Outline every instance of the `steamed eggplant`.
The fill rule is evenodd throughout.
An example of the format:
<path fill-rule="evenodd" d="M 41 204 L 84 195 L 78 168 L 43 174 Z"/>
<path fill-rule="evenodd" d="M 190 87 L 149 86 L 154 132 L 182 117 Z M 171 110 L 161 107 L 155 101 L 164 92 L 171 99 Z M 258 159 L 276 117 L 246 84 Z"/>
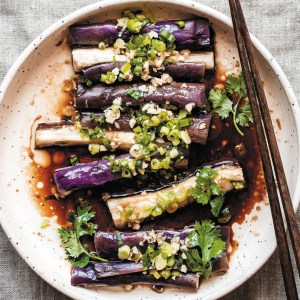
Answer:
<path fill-rule="evenodd" d="M 81 48 L 72 50 L 74 71 L 78 72 L 82 71 L 85 77 L 95 82 L 99 82 L 101 74 L 105 74 L 110 71 L 116 68 L 120 69 L 127 61 L 127 57 L 124 55 L 116 55 L 113 48 L 108 48 L 101 50 L 97 48 Z M 185 78 L 199 80 L 203 78 L 205 70 L 214 70 L 214 53 L 206 51 L 204 52 L 193 52 L 183 61 L 166 65 L 163 71 L 164 73 L 168 73 L 171 77 L 184 79 Z M 152 76 L 156 76 L 163 73 L 160 71 L 154 71 L 152 67 L 150 74 Z"/>
<path fill-rule="evenodd" d="M 166 212 L 173 213 L 178 209 L 186 206 L 195 200 L 189 195 L 189 189 L 195 186 L 197 176 L 195 174 L 182 181 L 164 189 L 153 192 L 143 193 L 137 195 L 112 199 L 107 201 L 107 205 L 110 211 L 114 224 L 118 229 L 122 229 L 128 226 L 137 229 L 144 220 L 149 219 L 153 219 Z M 245 187 L 243 171 L 240 165 L 229 162 L 216 164 L 213 168 L 218 173 L 214 180 L 214 181 L 221 189 L 225 193 L 229 192 L 233 190 L 238 190 Z M 174 199 L 167 196 L 170 192 L 175 195 Z"/>
<path fill-rule="evenodd" d="M 110 142 L 115 144 L 118 149 L 124 150 L 128 151 L 135 142 L 134 140 L 135 136 L 129 124 L 129 119 L 123 115 L 112 124 L 104 123 L 101 127 L 106 130 L 104 136 L 98 139 L 91 139 L 88 137 L 83 137 L 79 131 L 75 127 L 72 121 L 64 122 L 39 123 L 35 132 L 35 147 L 40 148 L 54 146 L 75 146 L 102 143 L 103 137 L 107 138 Z M 211 115 L 207 113 L 197 116 L 193 116 L 193 125 L 187 128 L 187 130 L 192 142 L 204 145 L 207 141 L 210 123 L 211 119 Z M 89 128 L 95 128 L 99 124 L 97 120 L 105 114 L 101 113 L 95 113 L 93 119 L 90 118 L 91 112 L 82 112 L 80 123 L 82 127 Z"/>
<path fill-rule="evenodd" d="M 209 48 L 211 45 L 210 29 L 208 19 L 200 17 L 196 18 L 184 20 L 185 27 L 182 28 L 172 20 L 168 21 L 162 21 L 155 24 L 148 24 L 141 29 L 139 33 L 148 33 L 152 31 L 158 34 L 164 29 L 168 30 L 175 38 L 176 49 L 189 49 L 200 50 Z M 117 39 L 121 37 L 124 41 L 128 41 L 132 34 L 129 30 L 122 31 L 122 28 L 117 26 L 117 21 L 106 21 L 106 22 L 95 24 L 91 24 L 73 25 L 69 27 L 69 43 L 72 45 L 97 45 L 102 42 L 111 47 Z"/>
<path fill-rule="evenodd" d="M 77 130 L 72 122 L 54 122 L 50 123 L 39 123 L 37 128 L 35 132 L 35 147 L 40 148 L 54 146 L 76 146 L 94 144 L 102 144 L 104 138 L 108 139 L 110 143 L 119 149 L 128 151 L 135 143 L 134 139 L 135 137 L 135 133 L 127 131 L 105 131 L 105 135 L 103 137 L 95 139 L 91 139 L 86 136 L 82 136 L 79 130 Z"/>
<path fill-rule="evenodd" d="M 185 229 L 179 230 L 163 230 L 147 231 L 125 232 L 108 232 L 98 231 L 94 236 L 94 243 L 96 251 L 99 257 L 110 259 L 118 259 L 118 250 L 120 244 L 127 245 L 131 248 L 133 247 L 144 248 L 147 244 L 149 240 L 153 235 L 161 237 L 164 241 L 169 242 L 174 238 L 178 237 L 183 241 L 188 235 L 188 234 L 194 230 L 193 227 L 190 227 Z M 222 239 L 224 241 L 229 245 L 230 228 L 226 226 L 221 226 L 223 227 L 219 227 Z"/>
<path fill-rule="evenodd" d="M 182 81 L 195 82 L 199 82 L 203 79 L 205 74 L 206 64 L 204 63 L 180 62 L 179 63 L 166 65 L 164 70 L 159 70 L 155 71 L 151 68 L 149 75 L 152 77 L 158 77 L 163 74 L 167 74 L 171 76 L 175 81 L 184 82 Z M 104 63 L 93 66 L 82 70 L 83 74 L 85 78 L 90 80 L 95 83 L 100 83 L 101 74 L 105 74 L 112 71 L 113 69 L 122 67 L 123 63 L 118 62 L 116 63 Z M 136 82 L 141 81 L 141 77 L 134 74 L 130 82 Z"/>
<path fill-rule="evenodd" d="M 131 285 L 136 285 L 141 284 L 166 286 L 191 290 L 196 291 L 198 290 L 200 282 L 200 276 L 196 273 L 187 273 L 185 274 L 181 273 L 179 277 L 166 279 L 162 278 L 158 279 L 149 274 L 143 274 L 143 265 L 140 263 L 124 262 L 115 262 L 103 263 L 91 262 L 87 267 L 73 267 L 71 274 L 71 284 L 76 285 L 87 286 L 91 285 L 98 286 L 114 286 L 130 284 Z M 224 274 L 229 268 L 229 266 L 226 254 L 218 257 L 212 261 L 212 273 L 217 275 L 220 274 Z"/>
<path fill-rule="evenodd" d="M 109 160 L 100 160 L 87 163 L 84 163 L 73 166 L 60 169 L 56 170 L 53 175 L 56 186 L 58 192 L 61 196 L 65 196 L 69 194 L 73 191 L 82 188 L 87 188 L 104 184 L 107 182 L 113 181 L 121 178 L 121 173 L 112 173 L 110 169 L 110 164 Z M 129 158 L 131 155 L 123 155 L 116 158 L 116 159 Z"/>
<path fill-rule="evenodd" d="M 149 274 L 135 273 L 137 274 L 129 274 L 110 277 L 104 278 L 98 278 L 97 273 L 95 269 L 95 263 L 91 263 L 85 267 L 73 267 L 71 274 L 71 284 L 77 286 L 108 286 L 133 285 L 137 285 L 141 284 L 166 286 L 185 289 L 190 290 L 196 292 L 199 287 L 199 275 L 196 273 L 191 273 L 183 274 L 175 279 L 175 280 L 171 278 L 165 279 L 162 278 L 158 280 L 153 276 Z"/>
<path fill-rule="evenodd" d="M 57 192 L 62 196 L 65 196 L 71 193 L 72 191 L 85 188 L 89 188 L 102 185 L 108 182 L 114 181 L 122 178 L 122 172 L 111 172 L 111 166 L 109 160 L 99 160 L 86 163 L 77 164 L 77 165 L 59 169 L 55 171 L 53 176 L 57 188 Z M 188 153 L 188 149 L 180 149 L 184 157 L 182 160 L 177 163 L 175 161 L 174 167 L 180 168 L 186 168 L 188 165 L 188 158 L 187 160 Z M 114 161 L 130 158 L 130 154 L 126 154 L 114 158 Z"/>
<path fill-rule="evenodd" d="M 113 48 L 106 48 L 102 50 L 98 48 L 79 48 L 72 51 L 74 71 L 79 72 L 87 68 L 97 65 L 113 63 L 113 67 L 110 71 L 116 67 L 118 67 L 117 63 L 123 63 L 119 66 L 121 66 L 129 59 L 124 55 L 116 55 Z M 205 70 L 210 70 L 214 69 L 214 52 L 210 51 L 206 51 L 202 52 L 193 52 L 181 63 L 200 64 L 204 64 Z M 172 63 L 168 65 L 173 65 Z"/>
<path fill-rule="evenodd" d="M 149 92 L 153 87 L 150 83 L 142 84 L 110 86 L 99 84 L 88 88 L 85 84 L 78 82 L 77 87 L 75 106 L 81 109 L 85 108 L 87 109 L 91 108 L 104 109 L 112 105 L 114 100 L 120 97 L 123 105 L 137 106 L 146 102 L 152 102 L 158 104 L 166 104 L 168 103 L 180 107 L 184 107 L 188 104 L 193 103 L 195 107 L 203 109 L 206 108 L 206 104 L 205 85 L 200 83 L 188 83 L 184 84 L 176 82 L 166 85 L 156 87 L 154 91 Z M 137 101 L 128 94 L 129 89 L 138 91 L 141 96 Z"/>
<path fill-rule="evenodd" d="M 137 284 L 141 283 L 168 286 L 172 282 L 168 279 L 172 279 L 174 287 L 197 290 L 199 282 L 197 273 L 188 273 L 192 271 L 188 267 L 183 274 L 181 271 L 182 267 L 176 263 L 172 265 L 172 271 L 177 270 L 177 275 L 172 277 L 169 275 L 163 279 L 163 277 L 155 278 L 154 273 L 158 274 L 156 268 L 156 263 L 145 268 L 145 263 L 128 261 L 114 261 L 105 263 L 91 262 L 85 267 L 74 267 L 72 270 L 72 279 L 71 281 L 73 285 L 106 285 Z M 186 239 L 191 232 L 195 229 L 192 227 L 178 231 L 167 230 L 135 232 L 114 232 L 98 232 L 95 237 L 95 244 L 98 254 L 110 259 L 118 258 L 118 251 L 126 245 L 132 250 L 138 247 L 135 251 L 141 255 L 147 252 L 148 244 L 159 243 L 157 244 L 166 243 L 176 252 L 180 250 L 178 245 L 186 245 Z M 217 274 L 223 274 L 228 270 L 229 266 L 226 253 L 228 250 L 230 235 L 230 227 L 220 227 L 221 240 L 226 242 L 225 250 L 215 257 L 211 262 L 212 273 Z M 161 243 L 156 242 L 161 240 Z M 148 271 L 151 275 L 149 277 Z"/>
<path fill-rule="evenodd" d="M 206 144 L 211 120 L 211 115 L 207 113 L 201 114 L 192 116 L 193 120 L 193 124 L 187 128 L 190 137 L 192 142 L 202 144 L 202 145 Z M 119 119 L 118 118 L 114 124 L 103 124 L 105 129 L 116 131 L 133 131 L 129 124 L 129 118 L 125 117 L 126 116 L 121 115 Z M 94 128 L 94 127 L 98 126 L 98 119 L 105 115 L 102 113 L 94 113 L 93 118 L 90 118 L 91 114 L 90 112 L 83 112 L 81 115 L 80 123 L 82 127 Z"/>

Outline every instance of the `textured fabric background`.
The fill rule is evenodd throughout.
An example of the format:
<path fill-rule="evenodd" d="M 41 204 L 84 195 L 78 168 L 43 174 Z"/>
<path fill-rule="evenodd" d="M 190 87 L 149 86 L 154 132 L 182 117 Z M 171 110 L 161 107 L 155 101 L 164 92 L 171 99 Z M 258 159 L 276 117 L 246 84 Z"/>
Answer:
<path fill-rule="evenodd" d="M 275 57 L 283 69 L 296 93 L 297 98 L 300 99 L 300 0 L 262 0 L 258 1 L 244 0 L 242 2 L 246 18 L 250 29 Z M 27 45 L 44 30 L 55 21 L 76 10 L 95 1 L 85 0 L 54 1 L 50 0 L 0 0 L 0 81 L 1 83 L 9 68 Z M 17 299 L 29 300 L 34 299 L 45 299 L 50 300 L 59 299 L 64 300 L 69 299 L 41 280 L 25 263 L 17 254 L 0 227 L 0 300 Z M 243 285 L 222 299 L 224 300 L 253 299 L 285 299 L 283 282 L 281 276 L 280 265 L 277 251 L 265 266 Z M 228 1 L 202 0 L 201 2 L 229 15 Z M 300 211 L 298 211 L 298 219 L 300 222 Z"/>

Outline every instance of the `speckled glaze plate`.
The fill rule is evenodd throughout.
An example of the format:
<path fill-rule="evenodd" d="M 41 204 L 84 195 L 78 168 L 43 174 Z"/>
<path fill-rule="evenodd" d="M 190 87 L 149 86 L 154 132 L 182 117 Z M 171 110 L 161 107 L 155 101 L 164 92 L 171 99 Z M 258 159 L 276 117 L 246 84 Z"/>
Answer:
<path fill-rule="evenodd" d="M 70 63 L 71 55 L 66 43 L 67 27 L 73 23 L 86 20 L 101 20 L 118 17 L 124 9 L 133 8 L 151 12 L 157 17 L 182 19 L 192 14 L 208 17 L 216 33 L 218 67 L 225 71 L 233 71 L 236 67 L 237 54 L 231 22 L 226 16 L 206 6 L 190 1 L 173 0 L 157 1 L 142 0 L 136 1 L 125 1 L 109 0 L 90 5 L 71 14 L 53 25 L 32 42 L 20 56 L 10 70 L 2 84 L 0 92 L 1 103 L 0 146 L 1 184 L 0 213 L 1 224 L 15 248 L 31 268 L 47 282 L 73 299 L 150 299 L 216 299 L 236 288 L 249 278 L 264 264 L 274 251 L 276 243 L 269 206 L 266 200 L 258 203 L 242 224 L 233 224 L 234 238 L 239 242 L 239 246 L 231 259 L 229 272 L 223 276 L 215 277 L 203 282 L 197 294 L 176 290 L 168 289 L 162 294 L 157 294 L 146 288 L 140 287 L 127 294 L 120 288 L 87 289 L 70 286 L 70 267 L 64 258 L 64 251 L 60 246 L 55 217 L 50 219 L 51 226 L 41 230 L 41 223 L 43 219 L 28 192 L 31 188 L 26 167 L 31 160 L 26 150 L 30 145 L 30 134 L 33 121 L 40 114 L 45 120 L 52 119 L 60 102 L 64 102 L 64 96 L 61 90 L 61 82 L 72 74 L 72 68 Z M 295 209 L 300 201 L 299 154 L 299 128 L 300 112 L 294 94 L 284 74 L 272 56 L 254 36 L 253 41 L 257 51 L 257 58 L 272 114 L 273 120 L 280 119 L 281 129 L 274 123 Z M 35 152 L 35 161 L 40 159 L 43 152 Z"/>

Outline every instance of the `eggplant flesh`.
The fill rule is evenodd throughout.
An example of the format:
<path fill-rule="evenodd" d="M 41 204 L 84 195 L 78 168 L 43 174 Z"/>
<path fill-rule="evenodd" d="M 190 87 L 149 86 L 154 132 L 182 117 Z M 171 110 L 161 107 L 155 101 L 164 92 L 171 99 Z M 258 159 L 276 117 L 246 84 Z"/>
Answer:
<path fill-rule="evenodd" d="M 162 29 L 165 29 L 174 35 L 175 39 L 176 49 L 190 49 L 201 50 L 210 48 L 212 43 L 210 35 L 209 19 L 199 17 L 184 20 L 185 25 L 183 29 L 177 25 L 175 20 L 163 21 L 158 22 L 155 24 L 148 24 L 141 29 L 139 33 L 147 33 L 153 31 L 159 34 Z M 97 46 L 99 42 L 103 42 L 109 46 L 113 46 L 114 42 L 121 37 L 124 41 L 128 41 L 133 34 L 127 28 L 125 31 L 121 31 L 121 27 L 118 27 L 116 21 L 106 21 L 106 22 L 95 24 L 81 24 L 69 26 L 69 44 L 73 46 L 76 45 L 92 45 Z"/>
<path fill-rule="evenodd" d="M 65 146 L 76 146 L 100 143 L 101 145 L 103 138 L 97 139 L 91 139 L 87 137 L 82 137 L 79 131 L 75 128 L 74 123 L 69 121 L 70 122 L 61 122 L 39 123 L 35 133 L 35 146 L 37 149 L 45 147 L 58 146 L 64 147 Z M 135 134 L 129 124 L 129 118 L 122 116 L 112 124 L 106 123 L 100 126 L 105 130 L 105 138 L 108 138 L 110 142 L 113 142 L 113 145 L 122 150 L 129 150 L 134 143 Z M 197 116 L 193 116 L 193 125 L 186 127 L 192 142 L 204 145 L 207 141 L 211 119 L 211 115 L 207 113 Z M 104 113 L 95 113 L 93 119 L 90 118 L 91 112 L 82 112 L 80 123 L 82 127 L 89 128 L 94 128 L 99 125 L 98 118 L 104 116 Z"/>
<path fill-rule="evenodd" d="M 141 226 L 139 224 L 149 219 L 153 219 L 165 213 L 173 213 L 179 209 L 186 206 L 195 200 L 188 194 L 188 189 L 195 186 L 196 180 L 196 175 L 192 175 L 186 179 L 164 189 L 153 192 L 143 193 L 134 196 L 114 198 L 107 201 L 107 205 L 111 214 L 113 221 L 117 229 L 123 229 L 127 227 L 133 227 L 133 229 L 137 229 Z M 219 164 L 212 168 L 219 173 L 214 179 L 224 193 L 243 188 L 245 184 L 245 180 L 241 166 L 237 164 Z M 166 203 L 166 201 L 162 200 L 168 192 L 175 192 L 176 198 L 172 201 Z M 185 193 L 182 195 L 182 190 Z M 159 213 L 156 212 L 158 208 Z"/>
<path fill-rule="evenodd" d="M 95 233 L 94 238 L 94 243 L 96 251 L 99 257 L 110 259 L 118 259 L 118 255 L 119 243 L 122 243 L 122 245 L 128 245 L 130 248 L 135 247 L 142 249 L 147 246 L 149 240 L 153 235 L 161 237 L 164 241 L 169 242 L 174 238 L 179 237 L 182 241 L 187 237 L 190 232 L 194 230 L 192 226 L 181 230 L 163 230 L 147 231 L 125 232 L 109 232 L 99 231 Z M 230 227 L 226 226 L 221 226 L 223 227 L 218 227 L 220 230 L 222 240 L 226 242 L 227 249 L 229 245 L 230 233 Z"/>
<path fill-rule="evenodd" d="M 211 115 L 208 113 L 204 113 L 192 116 L 193 120 L 193 124 L 187 128 L 190 137 L 192 142 L 202 144 L 202 145 L 206 144 L 208 136 L 211 119 Z M 108 124 L 106 122 L 103 128 L 110 130 L 119 131 L 133 131 L 129 124 L 129 118 L 125 117 L 126 116 L 122 116 L 116 120 L 114 124 Z M 94 127 L 98 126 L 98 119 L 105 115 L 102 113 L 95 113 L 93 119 L 90 118 L 91 112 L 82 112 L 80 123 L 82 127 L 94 128 Z"/>
<path fill-rule="evenodd" d="M 135 143 L 135 133 L 127 131 L 105 131 L 104 137 L 97 139 L 91 139 L 88 137 L 83 137 L 79 131 L 74 127 L 74 123 L 54 122 L 50 123 L 40 123 L 37 128 L 35 132 L 35 146 L 37 149 L 39 148 L 55 146 L 77 146 L 93 144 L 102 144 L 103 138 L 107 138 L 113 147 L 122 150 L 129 150 Z"/>
<path fill-rule="evenodd" d="M 76 48 L 78 49 L 73 49 L 72 53 L 73 61 L 73 65 L 75 72 L 79 72 L 87 68 L 97 65 L 112 63 L 112 69 L 106 71 L 111 71 L 116 67 L 120 68 L 129 59 L 124 55 L 116 55 L 114 49 L 115 48 L 108 48 L 101 50 L 98 48 Z M 196 65 L 199 64 L 204 64 L 204 70 L 213 70 L 215 66 L 214 63 L 214 55 L 213 51 L 205 51 L 201 52 L 193 52 L 181 63 L 188 63 Z M 166 67 L 167 74 L 168 72 Z M 118 63 L 118 65 L 115 64 Z"/>
<path fill-rule="evenodd" d="M 122 105 L 138 106 L 147 102 L 151 102 L 162 105 L 163 104 L 171 104 L 180 107 L 185 107 L 187 104 L 194 103 L 194 107 L 205 109 L 207 104 L 206 102 L 205 85 L 200 83 L 187 83 L 183 84 L 179 82 L 173 82 L 170 84 L 156 87 L 156 89 L 150 93 L 150 89 L 154 87 L 150 83 L 141 84 L 125 84 L 114 86 L 110 86 L 103 84 L 93 85 L 92 87 L 88 87 L 83 83 L 78 82 L 75 102 L 75 106 L 80 109 L 86 108 L 104 109 L 112 105 L 114 100 L 119 97 L 122 99 Z M 137 101 L 126 93 L 132 88 L 140 92 L 141 98 Z M 143 93 L 140 89 L 148 91 Z"/>

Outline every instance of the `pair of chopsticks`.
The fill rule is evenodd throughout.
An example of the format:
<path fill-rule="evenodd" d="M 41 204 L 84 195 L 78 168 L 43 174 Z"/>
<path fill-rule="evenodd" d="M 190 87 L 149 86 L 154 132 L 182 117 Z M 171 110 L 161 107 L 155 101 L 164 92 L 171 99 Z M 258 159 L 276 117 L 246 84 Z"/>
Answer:
<path fill-rule="evenodd" d="M 283 166 L 276 139 L 262 83 L 255 59 L 254 52 L 250 36 L 239 0 L 229 0 L 231 13 L 238 49 L 249 100 L 251 104 L 253 117 L 257 132 L 258 141 L 269 199 L 276 236 L 285 288 L 287 299 L 294 299 L 298 300 L 297 290 L 295 280 L 287 238 L 285 230 L 281 207 L 279 199 L 280 194 L 281 201 L 286 221 L 294 255 L 296 262 L 298 273 L 300 276 L 300 233 L 297 225 L 296 218 L 284 171 Z M 275 184 L 278 183 L 279 193 Z"/>

